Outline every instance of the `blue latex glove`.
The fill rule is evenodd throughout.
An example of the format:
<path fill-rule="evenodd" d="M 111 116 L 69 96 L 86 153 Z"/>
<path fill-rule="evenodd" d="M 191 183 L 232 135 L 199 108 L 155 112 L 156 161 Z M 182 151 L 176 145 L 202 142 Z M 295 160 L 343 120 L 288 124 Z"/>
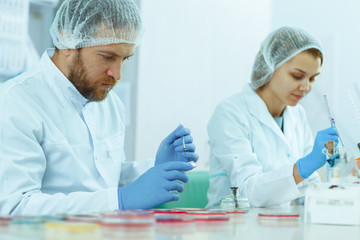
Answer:
<path fill-rule="evenodd" d="M 338 135 L 336 130 L 334 127 L 330 127 L 330 128 L 320 131 L 317 133 L 312 152 L 303 158 L 299 159 L 296 163 L 297 165 L 298 171 L 301 177 L 305 179 L 307 178 L 314 172 L 321 167 L 326 163 L 326 155 L 322 153 L 322 151 L 326 142 L 331 140 L 335 141 L 335 147 L 338 143 Z"/>
<path fill-rule="evenodd" d="M 149 209 L 170 201 L 177 201 L 179 198 L 179 194 L 171 191 L 175 191 L 182 192 L 184 188 L 183 184 L 178 181 L 187 182 L 189 177 L 182 171 L 192 170 L 194 168 L 191 164 L 183 162 L 169 162 L 158 165 L 150 169 L 133 182 L 125 186 L 118 189 L 118 193 L 119 209 L 123 210 L 130 209 Z"/>
<path fill-rule="evenodd" d="M 162 141 L 158 149 L 156 156 L 155 162 L 155 166 L 166 162 L 179 161 L 186 162 L 191 161 L 196 162 L 199 157 L 195 152 L 195 146 L 193 143 L 193 139 L 188 128 L 185 128 L 180 124 L 171 134 Z M 183 142 L 183 138 L 185 143 L 186 152 L 184 151 Z"/>

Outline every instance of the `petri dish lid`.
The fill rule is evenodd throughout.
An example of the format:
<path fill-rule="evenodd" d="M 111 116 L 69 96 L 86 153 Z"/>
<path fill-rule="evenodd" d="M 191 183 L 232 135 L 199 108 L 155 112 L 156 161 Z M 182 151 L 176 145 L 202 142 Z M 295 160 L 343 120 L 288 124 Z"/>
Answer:
<path fill-rule="evenodd" d="M 259 217 L 276 218 L 299 218 L 300 216 L 299 214 L 283 213 L 259 213 L 258 215 Z"/>
<path fill-rule="evenodd" d="M 168 210 L 162 210 L 158 211 L 156 210 L 152 213 L 157 214 L 185 214 L 188 212 L 184 211 L 180 211 Z"/>
<path fill-rule="evenodd" d="M 100 215 L 104 218 L 125 218 L 127 219 L 132 218 L 136 219 L 143 218 L 153 218 L 153 211 L 145 210 L 127 210 L 123 211 L 119 210 L 120 211 L 109 212 L 105 212 Z"/>
<path fill-rule="evenodd" d="M 236 211 L 227 211 L 228 214 L 239 214 L 239 215 L 243 214 L 247 214 L 247 212 L 245 211 L 240 211 L 234 210 Z"/>
<path fill-rule="evenodd" d="M 99 215 L 85 214 L 77 214 L 75 215 L 71 215 L 66 218 L 66 221 L 79 222 L 85 222 L 98 223 L 100 221 L 100 217 Z"/>
<path fill-rule="evenodd" d="M 41 224 L 45 222 L 45 219 L 43 217 L 39 217 L 23 216 L 15 216 L 11 219 L 11 223 L 16 224 Z"/>
<path fill-rule="evenodd" d="M 94 230 L 101 227 L 97 224 L 93 223 L 77 222 L 59 221 L 56 221 L 52 222 L 46 222 L 45 224 L 46 228 L 53 229 L 59 229 L 73 231 L 83 231 Z"/>

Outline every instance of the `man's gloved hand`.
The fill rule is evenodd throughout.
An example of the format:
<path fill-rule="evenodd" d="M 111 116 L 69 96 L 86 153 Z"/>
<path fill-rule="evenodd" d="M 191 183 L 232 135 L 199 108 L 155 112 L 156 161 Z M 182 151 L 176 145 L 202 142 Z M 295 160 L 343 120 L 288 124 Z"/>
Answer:
<path fill-rule="evenodd" d="M 187 182 L 189 177 L 182 171 L 192 170 L 194 168 L 191 164 L 183 162 L 169 162 L 167 163 L 161 164 L 151 168 L 132 183 L 118 189 L 118 193 L 119 209 L 123 210 L 130 209 L 149 209 L 170 201 L 177 201 L 179 198 L 179 194 L 175 192 L 170 192 L 175 190 L 179 192 L 183 192 L 184 186 L 178 181 Z"/>
<path fill-rule="evenodd" d="M 193 139 L 188 128 L 185 128 L 180 124 L 171 134 L 162 141 L 158 149 L 156 156 L 155 162 L 155 166 L 167 162 L 178 161 L 187 162 L 191 161 L 196 162 L 199 157 L 195 152 L 195 146 L 193 143 Z M 184 140 L 186 151 L 184 151 L 183 142 Z"/>
<path fill-rule="evenodd" d="M 338 135 L 336 130 L 335 127 L 330 127 L 330 128 L 320 131 L 317 133 L 312 152 L 303 158 L 299 159 L 296 163 L 297 165 L 298 171 L 301 177 L 305 179 L 307 178 L 314 172 L 321 167 L 326 163 L 326 156 L 322 151 L 326 142 L 331 140 L 335 141 L 335 146 L 337 146 L 338 142 Z"/>

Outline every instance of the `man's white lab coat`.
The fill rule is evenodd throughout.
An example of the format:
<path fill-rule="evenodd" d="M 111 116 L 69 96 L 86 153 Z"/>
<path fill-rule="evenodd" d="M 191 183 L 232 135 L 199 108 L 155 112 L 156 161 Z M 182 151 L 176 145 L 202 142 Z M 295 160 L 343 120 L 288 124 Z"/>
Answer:
<path fill-rule="evenodd" d="M 311 180 L 320 181 L 317 173 L 297 185 L 293 178 L 293 168 L 295 161 L 312 151 L 313 140 L 312 134 L 307 122 L 305 112 L 300 105 L 293 107 L 287 106 L 283 114 L 284 120 L 284 134 L 269 112 L 263 100 L 247 84 L 242 92 L 224 100 L 217 107 L 208 124 L 208 130 L 210 149 L 210 187 L 208 192 L 209 208 L 219 207 L 221 198 L 230 194 L 230 187 L 239 187 L 240 193 L 248 198 L 252 207 L 259 207 L 275 205 L 289 205 L 291 200 L 301 197 Z"/>
<path fill-rule="evenodd" d="M 106 211 L 118 209 L 117 188 L 131 182 L 151 166 L 152 162 L 126 162 L 123 148 L 125 128 L 124 123 L 124 107 L 117 95 L 111 91 L 103 102 L 88 102 L 54 64 L 50 58 L 55 51 L 50 49 L 45 52 L 41 59 L 39 68 L 8 81 L 1 86 L 0 93 L 0 215 L 6 214 L 27 215 L 40 215 L 70 212 L 89 212 Z"/>

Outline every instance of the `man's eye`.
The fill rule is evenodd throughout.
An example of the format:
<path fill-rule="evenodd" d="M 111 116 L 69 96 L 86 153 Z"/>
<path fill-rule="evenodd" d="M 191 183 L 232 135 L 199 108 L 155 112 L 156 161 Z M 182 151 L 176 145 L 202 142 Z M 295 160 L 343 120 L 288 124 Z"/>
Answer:
<path fill-rule="evenodd" d="M 112 60 L 114 58 L 111 56 L 102 55 L 103 58 L 107 60 Z"/>

